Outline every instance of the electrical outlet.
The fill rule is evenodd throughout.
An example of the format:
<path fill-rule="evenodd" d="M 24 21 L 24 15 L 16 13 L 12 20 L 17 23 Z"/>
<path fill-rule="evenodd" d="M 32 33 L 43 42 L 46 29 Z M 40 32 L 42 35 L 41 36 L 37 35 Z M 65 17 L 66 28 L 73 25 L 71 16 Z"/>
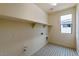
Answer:
<path fill-rule="evenodd" d="M 27 47 L 24 47 L 24 53 L 26 51 Z"/>

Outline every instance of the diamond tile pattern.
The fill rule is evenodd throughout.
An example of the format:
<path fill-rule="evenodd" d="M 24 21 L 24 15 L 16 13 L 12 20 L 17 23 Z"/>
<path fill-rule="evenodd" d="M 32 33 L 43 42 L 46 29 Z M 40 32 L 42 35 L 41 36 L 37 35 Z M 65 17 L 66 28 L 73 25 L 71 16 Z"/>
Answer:
<path fill-rule="evenodd" d="M 75 49 L 68 48 L 56 45 L 52 44 L 50 44 L 46 45 L 46 46 L 42 48 L 34 54 L 31 56 L 78 56 L 78 55 Z"/>

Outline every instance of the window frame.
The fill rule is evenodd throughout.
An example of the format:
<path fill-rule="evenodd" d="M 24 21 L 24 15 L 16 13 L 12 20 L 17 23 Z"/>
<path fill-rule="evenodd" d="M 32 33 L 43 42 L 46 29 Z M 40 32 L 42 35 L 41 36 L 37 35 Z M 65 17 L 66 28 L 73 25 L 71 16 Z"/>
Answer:
<path fill-rule="evenodd" d="M 70 14 L 65 14 L 60 16 L 60 33 L 65 34 L 72 34 L 73 22 L 73 14 L 71 13 L 70 12 L 71 16 L 71 22 L 72 20 L 71 27 L 71 33 L 62 33 L 61 28 L 61 16 L 69 15 Z"/>

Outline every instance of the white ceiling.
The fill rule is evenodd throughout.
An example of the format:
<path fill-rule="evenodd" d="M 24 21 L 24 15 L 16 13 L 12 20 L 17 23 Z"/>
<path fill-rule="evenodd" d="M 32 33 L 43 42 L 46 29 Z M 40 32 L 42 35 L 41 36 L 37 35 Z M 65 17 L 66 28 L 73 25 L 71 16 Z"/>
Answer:
<path fill-rule="evenodd" d="M 36 5 L 38 6 L 45 11 L 45 12 L 50 13 L 58 11 L 72 7 L 76 5 L 75 3 L 57 3 L 57 5 L 55 6 L 53 6 L 49 3 L 37 3 Z"/>

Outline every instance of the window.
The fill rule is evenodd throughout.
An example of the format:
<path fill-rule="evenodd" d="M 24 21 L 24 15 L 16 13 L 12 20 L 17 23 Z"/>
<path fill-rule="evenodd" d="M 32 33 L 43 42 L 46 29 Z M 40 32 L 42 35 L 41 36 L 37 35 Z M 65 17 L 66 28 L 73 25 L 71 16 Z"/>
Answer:
<path fill-rule="evenodd" d="M 67 14 L 69 15 L 65 15 L 61 16 L 61 33 L 71 33 L 72 21 L 72 14 Z"/>

